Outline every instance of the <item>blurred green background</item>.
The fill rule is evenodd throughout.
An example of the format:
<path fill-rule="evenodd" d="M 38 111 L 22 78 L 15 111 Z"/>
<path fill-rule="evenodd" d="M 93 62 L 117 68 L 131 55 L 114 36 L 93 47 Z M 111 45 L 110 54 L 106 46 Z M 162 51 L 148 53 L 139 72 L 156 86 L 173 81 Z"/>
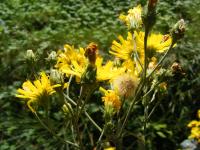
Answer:
<path fill-rule="evenodd" d="M 36 64 L 45 69 L 45 63 L 44 58 L 53 50 L 62 49 L 63 45 L 67 43 L 77 46 L 85 46 L 90 42 L 97 42 L 100 48 L 100 53 L 107 54 L 113 40 L 117 39 L 117 36 L 121 34 L 125 36 L 127 33 L 127 29 L 118 19 L 119 14 L 128 10 L 137 4 L 146 5 L 146 0 L 123 0 L 125 1 L 117 0 L 1 0 L 0 5 L 0 150 L 13 150 L 18 149 L 22 150 L 55 149 L 67 149 L 64 145 L 53 139 L 51 135 L 40 126 L 29 111 L 28 112 L 14 95 L 17 88 L 21 86 L 22 82 L 30 76 L 31 71 L 25 59 L 26 50 L 31 49 L 36 53 L 38 58 Z M 178 80 L 178 82 L 171 82 L 168 93 L 168 101 L 163 104 L 168 112 L 160 118 L 155 120 L 156 123 L 164 124 L 168 126 L 161 127 L 164 134 L 152 135 L 152 140 L 154 144 L 151 149 L 157 149 L 158 142 L 164 143 L 163 150 L 178 148 L 180 143 L 187 138 L 189 131 L 186 127 L 188 122 L 195 118 L 195 114 L 200 105 L 200 97 L 198 93 L 200 90 L 200 68 L 199 64 L 200 60 L 200 36 L 199 32 L 200 22 L 200 0 L 169 0 L 159 1 L 158 8 L 158 18 L 154 30 L 164 33 L 168 33 L 170 29 L 179 19 L 184 18 L 187 25 L 187 29 L 184 39 L 180 42 L 171 55 L 170 59 L 166 60 L 165 64 L 170 66 L 175 61 L 179 61 L 186 73 L 185 77 Z M 55 121 L 59 122 L 57 126 L 60 126 L 62 118 L 58 112 L 54 117 Z M 157 128 L 151 130 L 159 130 Z"/>

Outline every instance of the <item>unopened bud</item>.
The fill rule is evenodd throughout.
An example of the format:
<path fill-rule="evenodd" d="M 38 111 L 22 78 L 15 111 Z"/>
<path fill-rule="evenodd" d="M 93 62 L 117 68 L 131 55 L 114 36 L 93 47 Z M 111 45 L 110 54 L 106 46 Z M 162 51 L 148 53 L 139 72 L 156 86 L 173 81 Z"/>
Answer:
<path fill-rule="evenodd" d="M 156 6 L 158 0 L 149 0 L 148 7 L 148 9 L 154 9 Z"/>
<path fill-rule="evenodd" d="M 51 69 L 50 74 L 50 79 L 52 83 L 56 84 L 60 84 L 64 82 L 64 81 L 62 73 L 55 69 Z"/>
<path fill-rule="evenodd" d="M 156 13 L 157 15 L 156 10 L 156 8 L 157 0 L 149 0 L 148 7 L 143 16 L 143 20 L 145 27 L 146 32 L 148 32 L 148 34 L 156 22 Z"/>
<path fill-rule="evenodd" d="M 52 51 L 48 56 L 47 60 L 50 61 L 55 61 L 57 58 L 57 53 L 54 51 Z"/>
<path fill-rule="evenodd" d="M 173 39 L 173 41 L 174 43 L 178 41 L 177 40 L 181 39 L 184 35 L 185 31 L 185 23 L 183 19 L 182 19 L 178 21 L 174 26 L 171 31 L 171 35 Z"/>
<path fill-rule="evenodd" d="M 26 58 L 29 60 L 36 60 L 36 58 L 34 52 L 31 50 L 27 50 L 26 54 Z"/>
<path fill-rule="evenodd" d="M 64 111 L 65 116 L 69 116 L 70 114 L 70 110 L 68 109 L 71 109 L 71 106 L 68 102 L 66 105 L 65 103 L 62 107 L 63 113 Z"/>
<path fill-rule="evenodd" d="M 90 43 L 87 47 L 85 51 L 85 55 L 84 53 L 85 57 L 87 57 L 89 61 L 91 64 L 95 64 L 96 61 L 96 57 L 98 49 L 97 44 L 93 43 Z"/>

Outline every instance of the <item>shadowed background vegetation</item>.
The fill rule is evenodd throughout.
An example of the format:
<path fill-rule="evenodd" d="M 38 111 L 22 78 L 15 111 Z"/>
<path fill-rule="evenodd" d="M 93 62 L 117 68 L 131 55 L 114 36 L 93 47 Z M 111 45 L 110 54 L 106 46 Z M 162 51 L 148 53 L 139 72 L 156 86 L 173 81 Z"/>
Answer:
<path fill-rule="evenodd" d="M 33 116 L 18 99 L 14 96 L 17 88 L 21 85 L 24 80 L 31 77 L 32 68 L 30 68 L 25 59 L 26 50 L 31 49 L 36 53 L 37 57 L 36 65 L 45 69 L 45 59 L 52 50 L 56 51 L 62 48 L 65 43 L 85 47 L 90 41 L 98 43 L 100 49 L 100 53 L 106 55 L 114 39 L 121 34 L 125 36 L 127 32 L 125 27 L 118 19 L 119 14 L 126 11 L 132 7 L 139 3 L 145 6 L 146 0 L 135 1 L 129 0 L 50 0 L 2 0 L 0 3 L 0 150 L 31 149 L 46 149 L 50 150 L 59 149 L 64 149 L 67 147 L 56 140 L 44 129 L 40 126 Z M 154 116 L 151 131 L 153 144 L 151 149 L 156 149 L 159 143 L 163 143 L 163 150 L 178 148 L 180 143 L 187 138 L 189 131 L 186 127 L 188 122 L 195 118 L 195 114 L 200 105 L 200 98 L 198 93 L 200 90 L 200 68 L 199 64 L 200 60 L 200 36 L 199 32 L 200 22 L 200 12 L 199 8 L 200 4 L 199 0 L 165 0 L 158 3 L 158 20 L 154 28 L 162 33 L 167 33 L 176 21 L 184 17 L 187 24 L 187 29 L 184 40 L 174 49 L 175 53 L 171 54 L 170 59 L 166 60 L 164 64 L 169 65 L 176 61 L 180 62 L 186 75 L 178 80 L 171 80 L 170 83 L 168 93 L 163 104 L 164 110 L 160 110 L 160 116 Z M 63 119 L 58 110 L 53 110 L 56 112 L 51 116 L 57 123 L 55 128 L 60 128 Z M 61 128 L 58 133 L 67 132 L 65 128 Z M 133 140 L 131 136 L 127 141 L 127 143 Z M 95 112 L 98 108 L 94 108 L 91 112 Z M 36 71 L 40 71 L 36 67 Z"/>

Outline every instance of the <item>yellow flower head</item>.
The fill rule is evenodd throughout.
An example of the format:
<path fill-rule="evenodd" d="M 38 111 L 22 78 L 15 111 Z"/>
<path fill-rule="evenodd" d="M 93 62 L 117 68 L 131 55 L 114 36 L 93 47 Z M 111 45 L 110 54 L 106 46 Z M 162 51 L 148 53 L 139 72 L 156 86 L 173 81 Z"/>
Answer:
<path fill-rule="evenodd" d="M 70 66 L 72 63 L 72 61 L 76 61 L 80 66 L 84 65 L 87 61 L 87 59 L 84 55 L 85 51 L 83 48 L 81 48 L 78 50 L 73 47 L 75 46 L 71 46 L 66 44 L 65 46 L 64 44 L 64 52 L 60 51 L 58 53 L 57 62 L 58 63 L 54 66 L 60 70 L 62 70 L 62 68 L 66 68 L 70 67 Z"/>
<path fill-rule="evenodd" d="M 139 6 L 132 8 L 134 9 L 129 9 L 128 14 L 129 15 L 125 15 L 121 14 L 119 17 L 119 19 L 126 23 L 126 25 L 127 25 L 129 29 L 137 29 L 141 27 L 142 23 L 142 19 L 141 15 L 142 13 L 142 9 L 141 5 L 137 5 Z"/>
<path fill-rule="evenodd" d="M 170 35 L 154 34 L 150 34 L 147 41 L 147 50 L 148 56 L 149 58 L 153 57 L 155 52 L 161 53 L 168 49 L 172 43 L 172 37 L 171 39 Z M 136 35 L 136 43 L 137 49 L 140 53 L 144 53 L 144 37 L 145 33 L 143 32 L 136 33 L 135 31 Z"/>
<path fill-rule="evenodd" d="M 31 104 L 34 102 L 38 103 L 41 100 L 56 92 L 54 89 L 55 87 L 59 87 L 60 86 L 59 84 L 53 85 L 52 86 L 48 77 L 45 73 L 46 72 L 41 72 L 41 76 L 40 79 L 35 80 L 33 83 L 30 81 L 29 80 L 23 83 L 22 88 L 22 89 L 20 88 L 17 90 L 18 94 L 16 94 L 16 97 L 20 98 L 25 99 L 28 101 L 27 104 L 29 108 L 32 112 L 36 112 L 35 111 L 32 107 Z"/>
<path fill-rule="evenodd" d="M 197 113 L 198 118 L 200 119 L 200 108 Z"/>
<path fill-rule="evenodd" d="M 139 66 L 137 62 L 136 55 L 137 55 L 140 61 L 143 62 L 144 62 L 144 52 L 137 49 L 137 45 L 136 44 L 138 43 L 134 43 L 133 35 L 129 32 L 128 31 L 127 39 L 125 39 L 121 36 L 118 37 L 119 41 L 120 42 L 118 42 L 114 40 L 111 47 L 111 50 L 108 52 L 119 58 L 123 60 L 134 60 L 136 66 Z M 136 33 L 137 32 L 133 33 L 136 34 Z"/>
<path fill-rule="evenodd" d="M 100 87 L 100 91 L 104 93 L 106 95 L 102 97 L 103 103 L 104 101 L 104 106 L 106 107 L 110 107 L 110 106 L 116 110 L 116 112 L 117 110 L 118 112 L 121 107 L 121 102 L 119 97 L 116 93 L 115 91 L 111 90 L 105 90 L 104 88 Z"/>
<path fill-rule="evenodd" d="M 96 78 L 97 81 L 104 81 L 109 80 L 122 73 L 125 71 L 125 68 L 120 68 L 114 67 L 114 65 L 112 61 L 108 61 L 104 66 L 103 63 L 103 58 L 99 57 L 96 60 L 95 64 L 97 69 Z M 64 68 L 63 67 L 61 71 L 64 73 L 74 75 L 79 79 L 79 82 L 86 68 L 88 63 L 87 63 L 84 65 L 80 65 L 74 60 L 72 60 L 72 64 L 70 68 L 68 67 Z"/>

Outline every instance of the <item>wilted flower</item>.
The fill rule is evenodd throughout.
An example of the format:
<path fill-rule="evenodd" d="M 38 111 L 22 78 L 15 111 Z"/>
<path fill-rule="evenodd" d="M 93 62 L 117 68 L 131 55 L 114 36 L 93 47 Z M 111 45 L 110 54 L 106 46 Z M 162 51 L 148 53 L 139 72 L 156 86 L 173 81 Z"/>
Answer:
<path fill-rule="evenodd" d="M 185 74 L 180 64 L 181 63 L 175 62 L 174 62 L 171 67 L 172 73 L 174 74 L 178 74 L 185 75 Z"/>
<path fill-rule="evenodd" d="M 171 31 L 171 33 L 173 40 L 174 43 L 178 40 L 182 38 L 184 36 L 185 30 L 185 23 L 183 19 L 182 19 L 178 21 L 174 26 Z"/>

